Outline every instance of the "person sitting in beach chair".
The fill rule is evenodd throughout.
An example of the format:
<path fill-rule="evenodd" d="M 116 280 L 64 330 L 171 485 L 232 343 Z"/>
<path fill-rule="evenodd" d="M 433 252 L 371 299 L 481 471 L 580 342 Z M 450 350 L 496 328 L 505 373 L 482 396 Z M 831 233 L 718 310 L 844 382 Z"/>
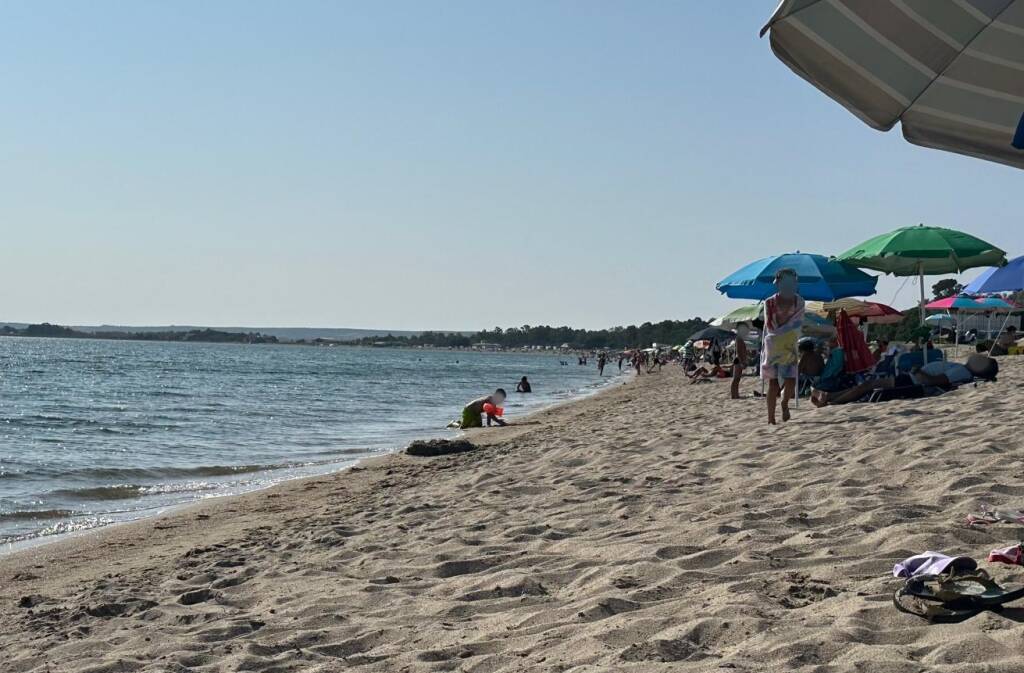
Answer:
<path fill-rule="evenodd" d="M 798 343 L 799 360 L 798 365 L 799 373 L 802 378 L 815 378 L 821 376 L 826 364 L 824 359 L 818 351 L 814 339 L 809 337 L 804 337 Z"/>
<path fill-rule="evenodd" d="M 504 389 L 498 388 L 493 394 L 473 400 L 464 407 L 459 429 L 479 428 L 483 427 L 482 417 L 486 414 L 486 423 L 489 428 L 494 423 L 500 426 L 505 426 L 506 422 L 500 418 L 503 412 L 501 407 L 507 396 Z"/>
<path fill-rule="evenodd" d="M 996 356 L 1003 356 L 1008 354 L 1011 347 L 1016 345 L 1018 336 L 1016 326 L 1010 325 L 998 336 L 991 349 L 991 355 Z"/>
<path fill-rule="evenodd" d="M 982 354 L 975 354 L 970 356 L 965 364 L 945 361 L 938 361 L 929 363 L 908 374 L 900 374 L 867 381 L 837 392 L 816 391 L 822 394 L 812 396 L 812 403 L 819 407 L 854 402 L 874 393 L 878 393 L 878 399 L 909 399 L 928 396 L 930 391 L 939 394 L 975 380 L 994 381 L 998 374 L 998 362 Z"/>

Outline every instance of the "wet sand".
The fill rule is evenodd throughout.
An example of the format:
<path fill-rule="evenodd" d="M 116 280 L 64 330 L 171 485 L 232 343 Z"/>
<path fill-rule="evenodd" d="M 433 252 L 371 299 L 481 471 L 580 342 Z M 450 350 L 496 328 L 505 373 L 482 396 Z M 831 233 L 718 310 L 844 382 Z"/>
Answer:
<path fill-rule="evenodd" d="M 991 548 L 1013 544 L 1024 536 L 1021 525 L 968 529 L 963 520 L 983 504 L 1024 508 L 1024 442 L 1018 421 L 1023 400 L 1024 363 L 1005 358 L 999 383 L 971 386 L 935 399 L 817 409 L 803 401 L 790 424 L 768 429 L 760 399 L 728 400 L 728 382 L 689 385 L 675 367 L 531 417 L 520 427 L 473 431 L 480 450 L 443 458 L 387 457 L 349 472 L 288 483 L 265 491 L 204 503 L 155 519 L 119 526 L 0 557 L 0 671 L 15 672 L 254 671 L 722 671 L 1019 672 L 1024 606 L 981 615 L 957 625 L 932 625 L 892 608 L 892 563 L 926 548 L 983 558 Z M 1007 585 L 1024 583 L 1024 571 L 981 563 Z M 757 384 L 744 381 L 747 396 Z"/>

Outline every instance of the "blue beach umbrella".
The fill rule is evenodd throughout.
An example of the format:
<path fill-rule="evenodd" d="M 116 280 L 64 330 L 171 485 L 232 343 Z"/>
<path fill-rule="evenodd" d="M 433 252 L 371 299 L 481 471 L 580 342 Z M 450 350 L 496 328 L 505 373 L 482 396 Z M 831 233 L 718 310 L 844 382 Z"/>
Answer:
<path fill-rule="evenodd" d="M 760 259 L 741 268 L 718 283 L 715 289 L 731 298 L 757 300 L 762 301 L 776 293 L 774 278 L 777 271 L 787 268 L 794 270 L 798 277 L 798 293 L 806 300 L 829 301 L 847 297 L 875 295 L 877 279 L 850 265 L 821 255 L 801 253 L 791 253 Z"/>
<path fill-rule="evenodd" d="M 963 291 L 973 294 L 989 294 L 1005 292 L 1013 292 L 1024 290 L 1024 255 L 1011 260 L 1004 267 L 994 267 L 987 270 L 965 287 Z"/>

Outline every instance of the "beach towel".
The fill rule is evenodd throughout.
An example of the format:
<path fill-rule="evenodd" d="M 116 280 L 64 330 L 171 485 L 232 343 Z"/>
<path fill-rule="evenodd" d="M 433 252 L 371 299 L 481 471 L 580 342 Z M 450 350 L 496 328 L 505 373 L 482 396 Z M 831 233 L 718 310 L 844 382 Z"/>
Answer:
<path fill-rule="evenodd" d="M 797 343 L 800 338 L 805 310 L 804 301 L 799 295 L 795 296 L 795 307 L 791 314 L 780 316 L 778 309 L 778 295 L 774 295 L 765 301 L 765 322 L 763 330 L 761 357 L 761 375 L 764 380 L 781 379 L 795 379 L 798 375 L 798 358 Z"/>
<path fill-rule="evenodd" d="M 841 310 L 836 320 L 837 339 L 844 352 L 844 368 L 847 373 L 854 374 L 866 371 L 874 367 L 875 361 L 861 331 L 855 326 L 845 310 Z"/>
<path fill-rule="evenodd" d="M 1013 546 L 1001 549 L 992 550 L 989 555 L 987 560 L 990 562 L 998 562 L 1013 565 L 1024 565 L 1024 546 L 1018 544 Z"/>

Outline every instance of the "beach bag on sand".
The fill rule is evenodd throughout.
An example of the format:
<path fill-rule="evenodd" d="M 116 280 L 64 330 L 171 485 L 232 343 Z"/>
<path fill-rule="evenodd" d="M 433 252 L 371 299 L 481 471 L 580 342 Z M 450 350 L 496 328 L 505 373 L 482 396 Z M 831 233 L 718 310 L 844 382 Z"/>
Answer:
<path fill-rule="evenodd" d="M 1024 587 L 1013 590 L 1008 590 L 1000 586 L 983 570 L 974 570 L 966 574 L 919 575 L 908 578 L 903 586 L 894 593 L 893 602 L 896 608 L 902 612 L 925 618 L 934 623 L 944 623 L 959 622 L 974 616 L 985 610 L 999 611 L 1004 604 L 1024 597 Z"/>

